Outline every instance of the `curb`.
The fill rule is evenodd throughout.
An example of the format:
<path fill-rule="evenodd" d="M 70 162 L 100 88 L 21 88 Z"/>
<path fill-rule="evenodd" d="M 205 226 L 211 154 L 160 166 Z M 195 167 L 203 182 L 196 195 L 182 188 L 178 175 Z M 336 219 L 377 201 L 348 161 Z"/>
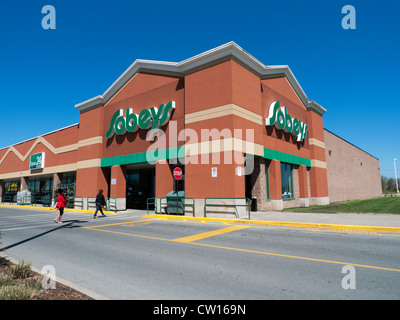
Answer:
<path fill-rule="evenodd" d="M 25 205 L 16 205 L 0 204 L 0 207 L 6 207 L 22 209 L 31 209 L 38 210 L 53 211 L 57 212 L 58 211 L 53 209 L 55 208 L 49 207 L 40 207 Z M 74 212 L 85 213 L 89 213 L 93 214 L 94 212 L 94 210 L 84 210 L 67 208 L 66 209 L 64 212 Z M 106 211 L 102 211 L 106 214 L 117 215 L 117 213 L 116 212 Z"/>
<path fill-rule="evenodd" d="M 76 284 L 64 279 L 59 277 L 60 276 L 56 276 L 56 283 L 60 283 L 64 285 L 80 292 L 96 300 L 110 300 L 112 299 L 106 297 L 91 290 L 80 286 Z M 20 261 L 16 259 L 5 254 L 0 252 L 0 257 L 2 257 L 8 260 L 12 263 L 17 265 Z M 36 273 L 41 274 L 42 274 L 42 270 L 39 269 L 33 266 L 31 266 L 31 270 Z"/>
<path fill-rule="evenodd" d="M 176 216 L 157 214 L 147 214 L 142 217 L 168 219 L 201 221 L 225 222 L 228 223 L 238 223 L 256 225 L 282 226 L 291 227 L 315 228 L 320 229 L 352 230 L 361 231 L 374 231 L 379 232 L 400 233 L 400 227 L 369 226 L 350 225 L 330 224 L 310 223 L 277 221 L 255 220 L 227 219 L 223 218 L 208 218 L 200 217 L 180 216 Z"/>

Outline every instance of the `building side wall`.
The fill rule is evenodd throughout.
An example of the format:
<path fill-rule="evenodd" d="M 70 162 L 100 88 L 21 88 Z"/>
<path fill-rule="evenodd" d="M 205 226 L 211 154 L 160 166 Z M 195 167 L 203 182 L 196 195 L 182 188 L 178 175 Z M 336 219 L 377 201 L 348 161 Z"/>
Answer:
<path fill-rule="evenodd" d="M 328 183 L 329 196 L 330 202 L 336 202 L 360 199 L 364 199 L 381 196 L 382 194 L 379 160 L 337 136 L 326 130 L 324 130 Z"/>

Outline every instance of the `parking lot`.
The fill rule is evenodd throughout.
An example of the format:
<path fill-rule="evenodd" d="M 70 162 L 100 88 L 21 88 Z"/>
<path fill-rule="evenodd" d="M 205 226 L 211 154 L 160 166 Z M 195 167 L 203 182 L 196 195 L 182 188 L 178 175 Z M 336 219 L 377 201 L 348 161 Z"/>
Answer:
<path fill-rule="evenodd" d="M 146 217 L 142 214 L 123 213 L 93 220 L 89 213 L 66 212 L 63 225 L 56 225 L 53 221 L 54 212 L 0 208 L 0 229 L 3 235 L 1 248 L 12 257 L 29 261 L 38 268 L 53 264 L 58 276 L 112 299 L 396 299 L 400 298 L 399 234 L 369 231 L 336 230 L 266 225 L 253 225 L 203 220 L 177 219 Z M 355 268 L 355 289 L 344 289 L 342 283 L 345 275 L 342 268 L 349 265 Z"/>

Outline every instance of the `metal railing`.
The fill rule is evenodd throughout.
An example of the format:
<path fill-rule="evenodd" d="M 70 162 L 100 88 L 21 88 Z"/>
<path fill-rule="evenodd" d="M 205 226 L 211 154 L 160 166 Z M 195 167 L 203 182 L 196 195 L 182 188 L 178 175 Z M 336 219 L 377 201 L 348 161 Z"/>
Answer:
<path fill-rule="evenodd" d="M 153 205 L 155 206 L 154 209 L 156 215 L 157 213 L 157 198 L 147 198 L 146 202 L 147 214 L 149 214 L 149 206 Z"/>
<path fill-rule="evenodd" d="M 112 211 L 117 212 L 117 199 L 115 198 L 108 198 L 107 200 L 106 198 L 107 203 L 107 207 L 109 211 Z M 113 206 L 113 210 L 112 208 Z"/>
<path fill-rule="evenodd" d="M 48 195 L 38 196 L 40 195 L 32 196 L 25 196 L 21 197 L 5 195 L 2 200 L 2 203 L 12 203 L 24 205 L 42 206 L 47 207 L 51 206 L 52 199 Z M 117 212 L 117 198 L 105 198 L 107 203 L 107 207 L 109 211 Z M 73 207 L 79 206 L 83 211 L 84 207 L 84 197 L 77 197 L 67 203 Z M 87 202 L 86 209 L 89 210 L 89 208 L 96 208 L 95 203 L 96 198 L 88 197 Z"/>
<path fill-rule="evenodd" d="M 33 199 L 32 204 L 32 205 L 37 206 L 38 204 L 42 204 L 40 205 L 47 207 L 51 206 L 51 202 L 52 202 L 51 196 L 47 195 L 40 196 L 38 195 L 36 196 L 32 196 Z"/>
<path fill-rule="evenodd" d="M 77 197 L 75 198 L 74 199 L 74 209 L 77 206 L 81 207 L 82 211 L 83 210 L 84 204 L 83 197 Z"/>
<path fill-rule="evenodd" d="M 117 199 L 115 198 L 104 198 L 106 199 L 107 207 L 108 210 L 111 211 L 117 212 Z M 91 210 L 88 208 L 94 208 L 93 210 L 97 209 L 96 208 L 96 198 L 94 197 L 88 197 L 87 200 L 87 210 Z M 83 204 L 82 205 L 83 207 Z"/>
<path fill-rule="evenodd" d="M 235 213 L 237 218 L 241 218 L 238 214 L 237 207 L 247 207 L 248 214 L 248 218 L 250 221 L 250 215 L 251 199 L 245 198 L 205 198 L 204 209 L 204 217 L 206 217 L 207 209 L 207 207 L 234 207 L 235 209 Z M 244 204 L 235 204 L 211 203 L 207 203 L 207 200 L 244 200 L 247 202 Z"/>
<path fill-rule="evenodd" d="M 162 210 L 164 209 L 165 210 L 165 214 L 168 214 L 167 210 L 168 204 L 172 204 L 172 206 L 177 208 L 177 215 L 179 210 L 178 211 L 179 206 L 181 206 L 183 210 L 183 215 L 186 211 L 185 207 L 192 207 L 192 213 L 194 218 L 195 214 L 195 201 L 193 198 L 177 197 L 162 197 L 164 198 L 160 198 L 160 209 L 158 213 L 157 198 L 147 198 L 147 213 L 149 213 L 149 206 L 151 205 L 155 205 L 155 211 L 154 209 L 155 214 L 162 214 Z M 187 203 L 186 201 L 191 201 L 191 203 Z M 183 203 L 181 202 L 183 199 Z"/>
<path fill-rule="evenodd" d="M 96 206 L 96 201 L 95 203 L 96 198 L 94 197 L 88 197 L 87 199 L 87 203 L 86 210 L 89 210 L 90 205 L 93 204 L 94 206 L 94 210 Z"/>
<path fill-rule="evenodd" d="M 165 210 L 165 214 L 168 214 L 167 208 L 168 204 L 172 204 L 173 207 L 177 210 L 176 214 L 178 214 L 179 210 L 179 206 L 182 206 L 182 210 L 183 210 L 182 214 L 185 214 L 186 210 L 185 207 L 192 207 L 193 217 L 195 216 L 195 201 L 193 198 L 177 197 L 162 197 L 164 198 L 160 198 L 160 215 L 162 211 L 163 208 Z M 192 201 L 191 203 L 187 203 L 186 200 Z M 167 202 L 163 203 L 163 200 Z M 184 202 L 182 204 L 181 200 L 182 201 Z M 170 213 L 173 214 L 175 213 Z"/>
<path fill-rule="evenodd" d="M 4 195 L 3 198 L 2 202 L 5 203 L 5 202 L 10 203 L 17 203 L 16 198 L 16 194 L 14 197 L 14 195 L 12 196 L 8 195 Z M 15 202 L 14 200 L 15 198 Z"/>

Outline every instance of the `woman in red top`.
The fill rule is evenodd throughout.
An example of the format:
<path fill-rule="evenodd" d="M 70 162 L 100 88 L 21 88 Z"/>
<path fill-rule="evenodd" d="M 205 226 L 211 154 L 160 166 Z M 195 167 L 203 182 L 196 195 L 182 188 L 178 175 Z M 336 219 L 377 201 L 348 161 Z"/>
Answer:
<path fill-rule="evenodd" d="M 57 201 L 56 206 L 59 210 L 59 214 L 55 220 L 55 222 L 60 224 L 62 223 L 61 219 L 64 212 L 65 205 L 67 202 L 67 201 L 64 196 L 64 192 L 63 190 L 59 190 L 59 194 L 57 197 Z"/>

